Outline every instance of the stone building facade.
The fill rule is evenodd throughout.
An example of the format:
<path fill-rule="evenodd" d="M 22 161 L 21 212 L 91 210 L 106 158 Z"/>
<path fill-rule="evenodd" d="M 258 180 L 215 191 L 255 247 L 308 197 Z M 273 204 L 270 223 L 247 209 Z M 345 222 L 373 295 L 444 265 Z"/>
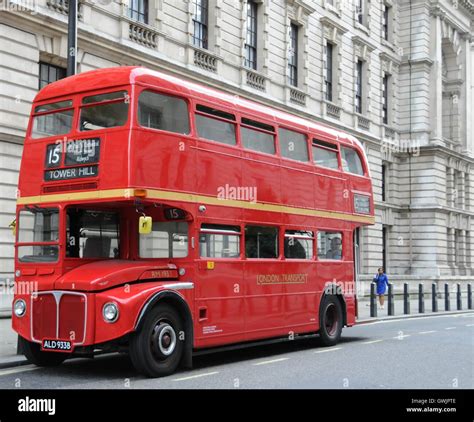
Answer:
<path fill-rule="evenodd" d="M 363 143 L 369 157 L 375 192 L 376 224 L 361 231 L 359 237 L 359 263 L 361 279 L 369 279 L 384 262 L 393 281 L 438 281 L 465 282 L 474 280 L 474 125 L 471 114 L 474 110 L 474 2 L 469 0 L 81 0 L 79 8 L 77 71 L 120 65 L 140 65 L 172 73 L 315 120 L 351 133 Z M 13 239 L 8 225 L 14 217 L 16 187 L 23 140 L 32 100 L 40 87 L 65 75 L 67 51 L 67 0 L 0 0 L 0 278 L 12 277 L 13 270 Z"/>

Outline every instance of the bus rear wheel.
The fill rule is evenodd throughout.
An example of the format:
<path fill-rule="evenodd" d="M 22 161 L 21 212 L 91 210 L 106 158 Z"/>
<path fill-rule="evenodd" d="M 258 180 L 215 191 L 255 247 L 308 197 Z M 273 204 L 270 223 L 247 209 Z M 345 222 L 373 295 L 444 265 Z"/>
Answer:
<path fill-rule="evenodd" d="M 341 303 L 336 296 L 325 296 L 320 307 L 320 328 L 319 332 L 320 336 L 320 341 L 323 346 L 334 346 L 340 339 L 342 331 L 343 319 Z"/>
<path fill-rule="evenodd" d="M 40 344 L 29 341 L 20 336 L 20 346 L 23 353 L 29 362 L 37 366 L 46 367 L 52 367 L 60 365 L 69 355 L 65 353 L 55 352 L 46 352 L 41 350 Z"/>
<path fill-rule="evenodd" d="M 132 336 L 129 345 L 129 351 L 131 360 L 135 368 L 141 373 L 149 377 L 160 377 L 169 375 L 173 373 L 179 365 L 183 352 L 183 341 L 181 334 L 183 331 L 181 319 L 175 309 L 168 305 L 156 305 L 146 317 L 141 329 Z"/>

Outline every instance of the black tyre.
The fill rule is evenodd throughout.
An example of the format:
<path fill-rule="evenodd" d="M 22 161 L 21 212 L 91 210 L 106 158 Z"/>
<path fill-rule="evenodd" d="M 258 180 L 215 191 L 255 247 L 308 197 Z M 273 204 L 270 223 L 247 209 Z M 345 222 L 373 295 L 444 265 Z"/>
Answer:
<path fill-rule="evenodd" d="M 340 339 L 343 325 L 343 319 L 341 303 L 337 297 L 333 295 L 331 296 L 328 295 L 324 297 L 320 307 L 320 328 L 319 332 L 320 336 L 320 341 L 323 346 L 333 346 L 338 343 L 339 339 Z"/>
<path fill-rule="evenodd" d="M 32 342 L 30 342 L 22 337 L 20 337 L 21 346 L 20 346 L 23 353 L 29 362 L 37 366 L 46 367 L 52 367 L 57 366 L 64 362 L 69 356 L 69 354 L 57 352 L 46 352 L 41 350 L 40 344 Z"/>
<path fill-rule="evenodd" d="M 141 373 L 149 377 L 159 377 L 169 375 L 173 373 L 179 365 L 183 352 L 184 345 L 183 328 L 182 320 L 174 308 L 166 304 L 155 306 L 146 316 L 143 324 L 140 330 L 132 335 L 129 346 L 129 351 L 131 360 L 135 368 Z"/>

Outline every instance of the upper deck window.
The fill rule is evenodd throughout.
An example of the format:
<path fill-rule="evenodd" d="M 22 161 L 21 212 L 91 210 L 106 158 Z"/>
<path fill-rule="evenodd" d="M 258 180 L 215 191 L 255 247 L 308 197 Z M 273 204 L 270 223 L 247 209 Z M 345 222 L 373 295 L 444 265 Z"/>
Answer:
<path fill-rule="evenodd" d="M 196 117 L 196 127 L 199 137 L 230 145 L 236 145 L 235 116 L 232 114 L 201 105 L 197 105 L 195 119 Z"/>
<path fill-rule="evenodd" d="M 35 107 L 34 111 L 35 115 L 33 118 L 33 127 L 31 135 L 32 138 L 39 138 L 64 134 L 69 133 L 72 127 L 73 117 L 74 112 L 72 108 L 72 101 L 69 100 L 46 104 Z"/>
<path fill-rule="evenodd" d="M 128 111 L 129 97 L 127 91 L 118 91 L 116 92 L 94 95 L 83 98 L 82 103 L 84 105 L 81 109 L 80 118 L 79 131 L 85 131 L 122 126 L 126 123 L 128 116 Z"/>
<path fill-rule="evenodd" d="M 338 160 L 338 150 L 337 145 L 323 141 L 313 140 L 313 159 L 315 164 L 319 166 L 326 167 L 332 169 L 339 169 Z"/>
<path fill-rule="evenodd" d="M 288 129 L 280 128 L 279 131 L 279 135 L 281 154 L 284 157 L 299 161 L 305 162 L 309 161 L 308 148 L 306 140 L 306 136 L 302 134 Z"/>
<path fill-rule="evenodd" d="M 255 121 L 246 118 L 242 118 L 241 135 L 242 143 L 245 148 L 269 154 L 275 154 L 275 145 L 274 128 L 270 125 Z"/>
<path fill-rule="evenodd" d="M 188 107 L 186 101 L 180 98 L 147 90 L 140 94 L 138 102 L 138 119 L 140 126 L 183 134 L 188 134 L 190 130 Z"/>
<path fill-rule="evenodd" d="M 364 172 L 361 160 L 356 150 L 346 147 L 342 147 L 341 150 L 342 166 L 344 171 L 359 175 L 364 175 Z"/>

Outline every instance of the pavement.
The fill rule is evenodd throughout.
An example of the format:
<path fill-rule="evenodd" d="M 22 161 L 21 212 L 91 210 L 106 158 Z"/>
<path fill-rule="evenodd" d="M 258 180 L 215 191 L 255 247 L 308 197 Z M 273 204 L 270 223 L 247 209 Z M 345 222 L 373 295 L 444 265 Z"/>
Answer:
<path fill-rule="evenodd" d="M 127 355 L 112 354 L 100 356 L 93 359 L 73 359 L 55 368 L 38 368 L 32 365 L 0 370 L 0 388 L 45 389 L 266 389 L 403 389 L 418 390 L 428 398 L 427 390 L 440 389 L 444 390 L 473 389 L 474 312 L 470 312 L 430 315 L 413 318 L 385 319 L 344 329 L 340 343 L 333 347 L 322 347 L 316 338 L 300 340 L 209 354 L 195 357 L 193 370 L 181 370 L 167 377 L 152 379 L 137 375 Z"/>
<path fill-rule="evenodd" d="M 395 316 L 388 316 L 388 306 L 386 301 L 384 310 L 377 310 L 378 315 L 375 319 L 370 317 L 370 310 L 369 301 L 365 300 L 359 301 L 359 313 L 357 321 L 360 324 L 378 321 L 406 318 L 414 318 L 432 315 L 431 303 L 431 299 L 425 301 L 425 314 L 418 314 L 418 299 L 412 299 L 410 304 L 411 308 L 411 315 L 403 315 L 403 299 L 395 299 Z M 13 330 L 11 326 L 11 318 L 4 317 L 0 319 L 0 369 L 24 365 L 29 364 L 23 355 L 17 355 L 17 335 Z M 456 302 L 453 297 L 451 300 L 451 307 L 452 311 L 448 312 L 444 312 L 444 300 L 438 300 L 438 314 L 456 314 L 464 312 L 469 312 L 468 310 L 460 311 L 455 310 L 456 306 Z M 465 310 L 466 302 L 463 298 L 463 304 Z"/>

